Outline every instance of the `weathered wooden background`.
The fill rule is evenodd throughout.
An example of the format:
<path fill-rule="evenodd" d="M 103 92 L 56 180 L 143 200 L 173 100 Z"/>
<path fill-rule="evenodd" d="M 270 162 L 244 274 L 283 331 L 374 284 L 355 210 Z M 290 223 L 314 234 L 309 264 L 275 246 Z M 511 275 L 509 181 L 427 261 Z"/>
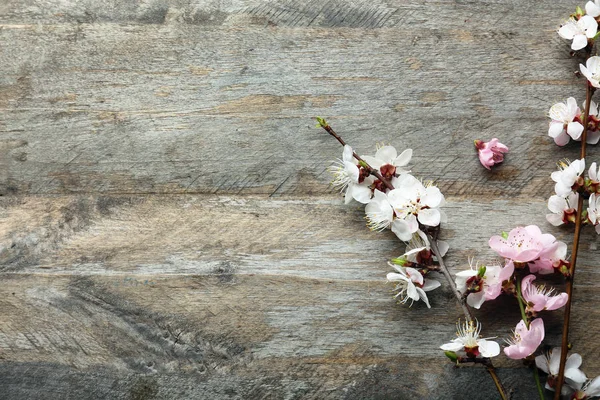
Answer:
<path fill-rule="evenodd" d="M 487 238 L 519 224 L 536 223 L 568 242 L 572 234 L 545 223 L 545 203 L 553 188 L 549 176 L 559 158 L 577 158 L 577 145 L 557 148 L 547 136 L 547 109 L 572 94 L 583 101 L 584 83 L 573 75 L 578 63 L 554 31 L 580 1 L 530 0 L 439 1 L 411 0 L 1 0 L 0 9 L 0 399 L 463 399 L 495 399 L 494 386 L 482 368 L 453 368 L 436 347 L 452 338 L 459 313 L 447 288 L 431 293 L 432 308 L 397 306 L 385 281 L 386 261 L 404 250 L 392 234 L 368 232 L 360 205 L 345 206 L 328 184 L 327 165 L 341 154 L 340 146 L 314 126 L 313 115 L 323 115 L 361 154 L 372 152 L 376 141 L 414 149 L 414 174 L 436 180 L 447 197 L 449 221 L 442 234 L 452 245 L 446 261 L 454 270 L 465 267 L 469 256 L 492 260 Z M 574 305 L 573 345 L 584 357 L 584 370 L 592 377 L 600 373 L 600 351 L 595 333 L 600 322 L 596 235 L 585 233 Z M 507 337 L 519 318 L 515 303 L 506 299 L 477 312 L 489 336 Z M 472 139 L 498 137 L 512 149 L 505 163 L 491 174 L 479 165 L 472 147 Z M 532 371 L 501 356 L 496 363 L 507 386 L 516 389 L 515 399 L 534 398 Z M 546 320 L 548 342 L 558 344 L 559 313 Z"/>

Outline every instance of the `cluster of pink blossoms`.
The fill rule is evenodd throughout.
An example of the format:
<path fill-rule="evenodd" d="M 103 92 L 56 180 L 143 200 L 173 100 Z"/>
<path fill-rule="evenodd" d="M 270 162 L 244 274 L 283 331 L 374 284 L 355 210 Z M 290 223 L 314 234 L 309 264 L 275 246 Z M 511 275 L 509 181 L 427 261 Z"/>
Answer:
<path fill-rule="evenodd" d="M 535 224 L 524 227 L 518 227 L 501 236 L 493 236 L 489 241 L 489 245 L 497 254 L 505 259 L 504 265 L 476 266 L 471 265 L 470 269 L 457 273 L 455 281 L 458 290 L 464 295 L 469 306 L 479 309 L 484 302 L 496 299 L 502 293 L 517 296 L 525 305 L 526 318 L 520 321 L 515 328 L 513 338 L 507 340 L 508 346 L 504 348 L 504 352 L 509 358 L 520 359 L 527 357 L 534 353 L 544 338 L 545 334 L 543 321 L 537 314 L 541 312 L 555 310 L 565 305 L 568 299 L 567 293 L 555 293 L 554 289 L 532 283 L 536 278 L 535 273 L 548 274 L 563 270 L 569 264 L 566 260 L 567 246 L 550 234 L 544 234 Z M 442 349 L 449 351 L 450 345 L 442 345 Z M 462 332 L 470 330 L 465 327 Z"/>

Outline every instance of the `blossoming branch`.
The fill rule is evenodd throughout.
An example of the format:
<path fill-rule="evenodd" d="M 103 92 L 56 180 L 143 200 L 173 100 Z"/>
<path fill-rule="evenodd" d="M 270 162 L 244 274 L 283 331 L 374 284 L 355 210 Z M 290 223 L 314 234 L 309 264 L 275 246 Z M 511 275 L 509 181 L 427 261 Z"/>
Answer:
<path fill-rule="evenodd" d="M 440 228 L 447 220 L 443 207 L 446 200 L 437 186 L 412 175 L 408 167 L 412 157 L 412 149 L 406 149 L 400 153 L 392 146 L 378 146 L 374 155 L 359 156 L 322 118 L 317 118 L 320 126 L 344 146 L 342 157 L 330 169 L 334 177 L 332 184 L 343 193 L 346 204 L 354 200 L 365 205 L 367 225 L 373 231 L 391 230 L 406 246 L 404 254 L 387 262 L 394 271 L 387 273 L 387 280 L 394 285 L 395 296 L 399 303 L 411 306 L 416 302 L 423 302 L 428 309 L 432 307 L 427 294 L 442 285 L 436 275 L 440 275 L 449 284 L 464 315 L 464 321 L 457 322 L 457 337 L 440 346 L 448 358 L 458 364 L 484 364 L 493 379 L 501 398 L 508 398 L 506 390 L 496 375 L 491 359 L 503 353 L 506 357 L 537 366 L 533 370 L 540 398 L 545 399 L 544 390 L 555 391 L 554 398 L 587 399 L 600 396 L 600 377 L 590 380 L 580 368 L 584 361 L 578 353 L 567 354 L 570 349 L 568 338 L 574 278 L 581 230 L 584 225 L 593 226 L 600 235 L 600 170 L 595 162 L 590 164 L 586 177 L 586 145 L 600 142 L 600 117 L 598 106 L 592 99 L 595 90 L 600 87 L 600 57 L 592 55 L 600 18 L 600 0 L 587 2 L 584 10 L 578 7 L 557 31 L 560 36 L 571 41 L 572 55 L 583 54 L 584 58 L 579 65 L 580 74 L 585 78 L 586 96 L 580 108 L 575 97 L 571 97 L 550 107 L 548 134 L 558 146 L 565 146 L 572 140 L 580 144 L 580 158 L 573 161 L 561 160 L 549 180 L 553 182 L 555 194 L 549 198 L 547 220 L 552 226 L 575 226 L 570 257 L 568 245 L 534 225 L 518 227 L 490 238 L 487 244 L 502 260 L 487 265 L 469 261 L 467 269 L 456 272 L 454 279 L 445 266 L 443 258 L 448 250 L 448 244 L 438 239 Z M 471 309 L 479 310 L 484 302 L 491 302 L 501 296 L 512 296 L 516 301 L 517 322 L 502 351 L 498 342 L 489 337 L 481 337 L 482 326 L 472 315 Z M 546 353 L 541 351 L 545 338 L 544 314 L 564 308 L 564 319 L 561 345 Z M 488 143 L 478 139 L 474 143 L 480 163 L 489 170 L 503 161 L 509 148 L 494 137 Z M 565 291 L 547 285 L 542 279 L 549 275 L 563 276 L 566 282 Z M 546 385 L 542 386 L 537 370 L 547 374 Z"/>

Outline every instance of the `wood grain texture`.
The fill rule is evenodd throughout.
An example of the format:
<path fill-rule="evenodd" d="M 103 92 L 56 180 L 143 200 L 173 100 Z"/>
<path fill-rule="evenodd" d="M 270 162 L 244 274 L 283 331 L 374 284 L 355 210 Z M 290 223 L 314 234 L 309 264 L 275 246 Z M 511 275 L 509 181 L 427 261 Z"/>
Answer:
<path fill-rule="evenodd" d="M 391 233 L 374 234 L 365 227 L 360 206 L 347 206 L 332 198 L 271 199 L 157 195 L 105 197 L 81 196 L 5 198 L 1 202 L 0 259 L 4 267 L 0 327 L 0 346 L 4 365 L 28 375 L 28 371 L 50 377 L 60 373 L 70 382 L 65 392 L 54 386 L 39 391 L 61 395 L 124 396 L 140 381 L 162 399 L 179 392 L 184 399 L 203 393 L 220 398 L 284 398 L 456 398 L 467 381 L 481 385 L 481 399 L 494 397 L 494 388 L 481 368 L 454 369 L 441 357 L 436 346 L 452 338 L 459 312 L 447 287 L 431 293 L 431 311 L 419 304 L 411 308 L 394 304 L 390 286 L 385 285 L 386 260 L 399 254 L 398 242 Z M 544 202 L 509 206 L 507 201 L 478 202 L 450 199 L 447 209 L 450 218 L 443 236 L 452 246 L 446 260 L 454 272 L 466 267 L 469 255 L 487 261 L 495 259 L 485 242 L 490 235 L 518 224 L 537 223 L 561 238 L 569 233 L 544 224 Z M 586 354 L 586 371 L 600 371 L 596 346 L 585 338 L 600 316 L 593 304 L 597 284 L 577 284 L 573 340 L 578 351 Z M 477 315 L 486 327 L 486 334 L 506 337 L 519 316 L 515 302 L 504 298 L 494 314 L 488 304 Z M 516 362 L 500 360 L 501 374 L 519 390 L 516 398 L 530 398 L 531 375 Z M 579 282 L 595 282 L 594 252 L 584 252 L 580 263 Z M 561 321 L 557 313 L 546 320 L 548 342 L 558 342 Z M 17 399 L 26 389 L 14 381 L 14 371 L 0 382 Z M 595 250 L 595 233 L 587 232 L 583 240 L 589 250 Z M 88 393 L 85 382 L 99 380 L 98 393 Z M 191 390 L 186 387 L 196 378 L 204 384 Z"/>
<path fill-rule="evenodd" d="M 183 1 L 179 6 L 166 2 L 124 2 L 110 10 L 96 2 L 36 2 L 24 10 L 20 1 L 5 5 L 0 41 L 13 44 L 0 49 L 0 124 L 3 173 L 0 177 L 0 189 L 4 194 L 97 193 L 176 193 L 290 195 L 318 195 L 329 193 L 324 172 L 328 161 L 340 156 L 335 143 L 313 127 L 312 115 L 326 116 L 361 154 L 372 152 L 376 141 L 415 149 L 415 173 L 438 180 L 446 194 L 496 197 L 539 196 L 558 157 L 576 157 L 576 146 L 558 150 L 550 144 L 545 113 L 553 103 L 579 91 L 582 83 L 572 75 L 578 63 L 569 55 L 568 46 L 552 32 L 569 9 L 547 1 L 535 6 L 524 23 L 520 3 L 468 2 L 464 3 L 351 2 L 341 11 L 340 2 L 326 2 L 320 23 L 303 22 L 301 2 L 239 2 L 228 7 L 197 9 Z M 511 156 L 494 176 L 476 167 L 472 139 L 496 136 L 511 147 Z M 355 9 L 356 20 L 344 18 L 348 25 L 329 21 L 327 9 L 348 13 Z M 378 22 L 359 23 L 360 16 L 377 20 L 378 10 L 395 10 L 380 29 Z M 150 18 L 145 24 L 144 9 L 183 14 L 176 18 Z M 297 12 L 298 22 L 282 23 L 279 19 L 294 19 L 277 14 L 278 6 Z M 196 20 L 193 12 L 221 17 L 222 22 Z M 273 24 L 265 23 L 260 15 L 273 15 Z"/>
<path fill-rule="evenodd" d="M 582 82 L 574 76 L 578 61 L 553 31 L 579 2 L 504 0 L 459 1 L 351 0 L 206 0 L 4 0 L 0 6 L 0 202 L 0 399 L 462 399 L 467 387 L 471 399 L 495 399 L 495 389 L 483 368 L 454 368 L 436 347 L 454 337 L 454 325 L 460 313 L 447 286 L 430 294 L 432 309 L 396 305 L 385 279 L 386 261 L 404 250 L 393 234 L 368 232 L 360 205 L 344 205 L 328 184 L 327 165 L 341 154 L 338 145 L 314 126 L 313 116 L 323 116 L 362 154 L 373 152 L 376 141 L 414 149 L 413 173 L 436 181 L 448 198 L 448 223 L 441 234 L 452 246 L 446 260 L 453 273 L 466 267 L 469 256 L 490 262 L 495 257 L 485 243 L 492 234 L 532 222 L 568 242 L 572 234 L 545 223 L 545 201 L 553 189 L 549 176 L 559 158 L 577 158 L 577 147 L 556 148 L 547 136 L 547 108 L 569 96 L 583 97 Z M 585 232 L 577 279 L 572 340 L 590 377 L 600 374 L 600 351 L 590 337 L 590 327 L 598 326 L 597 237 L 593 232 Z M 488 336 L 506 337 L 519 318 L 514 301 L 502 299 L 494 313 L 487 304 L 477 313 Z M 504 164 L 491 173 L 478 166 L 471 140 L 498 137 L 512 149 Z M 499 374 L 518 400 L 535 398 L 531 372 L 520 363 L 499 359 Z M 547 318 L 547 341 L 558 345 L 560 314 Z"/>

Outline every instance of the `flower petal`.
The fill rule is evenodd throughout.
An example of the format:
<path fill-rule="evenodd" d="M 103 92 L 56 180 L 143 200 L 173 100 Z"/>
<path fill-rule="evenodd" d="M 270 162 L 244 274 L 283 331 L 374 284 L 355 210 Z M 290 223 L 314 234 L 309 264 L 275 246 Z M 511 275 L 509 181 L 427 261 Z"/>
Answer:
<path fill-rule="evenodd" d="M 597 5 L 592 1 L 588 1 L 585 6 L 585 8 L 586 14 L 592 17 L 596 17 L 600 16 L 600 7 Z"/>
<path fill-rule="evenodd" d="M 418 217 L 418 221 L 424 225 L 431 226 L 439 226 L 441 217 L 438 209 L 423 209 L 419 211 Z"/>
<path fill-rule="evenodd" d="M 481 291 L 476 293 L 472 293 L 467 296 L 467 304 L 472 307 L 478 309 L 482 306 L 481 305 L 485 302 L 485 291 Z"/>
<path fill-rule="evenodd" d="M 586 388 L 585 392 L 589 398 L 590 397 L 600 396 L 600 376 L 594 378 Z"/>
<path fill-rule="evenodd" d="M 382 161 L 375 157 L 366 155 L 361 156 L 361 158 L 366 162 L 373 168 L 378 169 L 384 164 Z"/>
<path fill-rule="evenodd" d="M 443 199 L 443 195 L 437 186 L 431 186 L 426 188 L 425 193 L 421 198 L 421 203 L 426 205 L 431 208 L 434 208 L 439 206 Z"/>
<path fill-rule="evenodd" d="M 404 220 L 396 218 L 392 223 L 391 228 L 392 232 L 396 234 L 399 239 L 406 242 L 412 238 L 412 233 L 410 229 L 409 224 Z"/>
<path fill-rule="evenodd" d="M 424 290 L 418 287 L 416 289 L 422 301 L 426 304 L 428 308 L 432 308 L 431 307 L 426 294 Z"/>
<path fill-rule="evenodd" d="M 452 341 L 454 342 L 447 343 L 439 347 L 443 350 L 446 351 L 453 351 L 455 352 L 460 351 L 464 349 L 464 344 L 463 346 L 462 342 L 456 341 L 457 342 Z"/>
<path fill-rule="evenodd" d="M 556 213 L 561 213 L 561 218 L 562 216 L 562 212 L 570 207 L 568 207 L 568 206 L 565 198 L 560 196 L 554 195 L 553 195 L 549 198 L 548 203 L 548 208 L 551 212 Z"/>
<path fill-rule="evenodd" d="M 367 186 L 359 184 L 349 186 L 348 190 L 351 194 L 352 198 L 359 202 L 363 204 L 368 204 L 371 199 L 371 189 Z"/>
<path fill-rule="evenodd" d="M 580 50 L 586 47 L 588 43 L 588 38 L 583 34 L 576 34 L 573 38 L 573 40 L 571 46 L 572 50 L 576 50 L 574 51 Z"/>
<path fill-rule="evenodd" d="M 577 122 L 569 122 L 567 126 L 567 133 L 572 139 L 577 140 L 580 138 L 583 131 L 583 126 L 581 123 Z"/>
<path fill-rule="evenodd" d="M 413 152 L 412 149 L 406 149 L 394 160 L 393 164 L 398 167 L 402 167 L 408 165 L 412 157 Z"/>
<path fill-rule="evenodd" d="M 578 368 L 581 366 L 582 362 L 582 356 L 577 353 L 571 353 L 573 354 L 569 355 L 566 361 L 565 366 L 565 370 L 571 369 L 574 368 Z"/>
<path fill-rule="evenodd" d="M 390 164 L 394 162 L 394 161 L 397 157 L 397 153 L 396 149 L 392 146 L 383 146 L 377 150 L 375 157 L 383 162 L 381 163 L 384 164 Z"/>
<path fill-rule="evenodd" d="M 343 152 L 343 156 L 342 160 L 345 161 L 352 162 L 353 160 L 353 150 L 351 146 L 345 144 Z"/>
<path fill-rule="evenodd" d="M 579 27 L 585 30 L 585 34 L 588 38 L 592 38 L 596 35 L 598 27 L 598 24 L 593 16 L 587 15 L 585 15 L 579 19 L 577 23 L 578 23 Z"/>
<path fill-rule="evenodd" d="M 427 292 L 427 291 L 431 291 L 441 286 L 441 284 L 439 281 L 431 279 L 427 279 L 424 283 L 422 289 Z"/>
<path fill-rule="evenodd" d="M 559 28 L 558 33 L 562 38 L 570 40 L 574 38 L 574 36 L 578 34 L 580 30 L 573 19 L 571 19 L 568 21 Z"/>
<path fill-rule="evenodd" d="M 547 374 L 549 374 L 548 363 L 547 359 L 545 355 L 540 355 L 535 357 L 535 363 L 537 367 L 537 368 L 541 370 Z"/>
<path fill-rule="evenodd" d="M 549 126 L 548 135 L 553 138 L 555 138 L 564 132 L 564 122 L 552 121 L 549 124 Z"/>
<path fill-rule="evenodd" d="M 568 300 L 568 296 L 567 293 L 560 293 L 559 295 L 553 296 L 551 297 L 547 300 L 545 310 L 551 311 L 562 307 L 566 304 Z"/>
<path fill-rule="evenodd" d="M 500 347 L 498 343 L 494 341 L 482 339 L 480 339 L 477 341 L 479 348 L 479 350 L 482 356 L 486 358 L 496 357 L 500 352 Z"/>
<path fill-rule="evenodd" d="M 449 245 L 448 242 L 447 242 L 439 240 L 437 242 L 438 249 L 441 257 L 445 256 L 445 255 L 449 249 Z"/>

